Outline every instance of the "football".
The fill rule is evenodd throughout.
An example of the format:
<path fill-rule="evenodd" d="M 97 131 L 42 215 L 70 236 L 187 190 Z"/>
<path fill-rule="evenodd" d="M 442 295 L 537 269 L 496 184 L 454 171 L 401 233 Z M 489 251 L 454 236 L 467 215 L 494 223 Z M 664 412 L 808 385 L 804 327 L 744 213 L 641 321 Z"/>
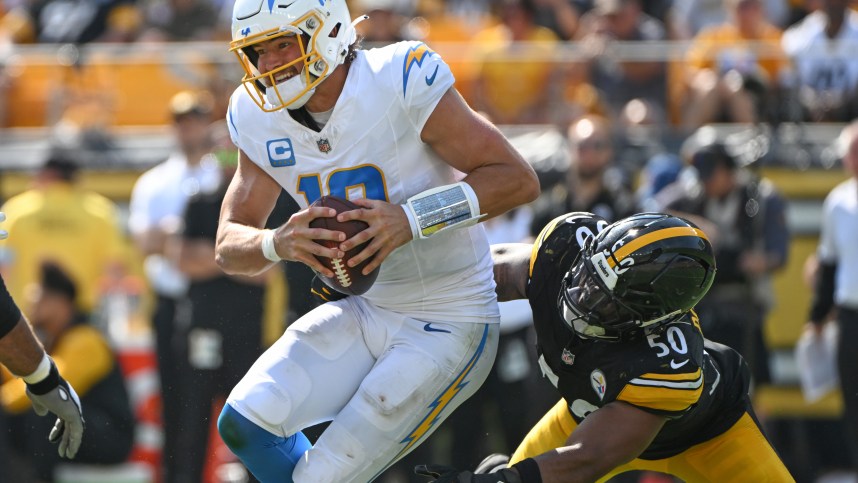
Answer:
<path fill-rule="evenodd" d="M 325 257 L 315 256 L 319 261 L 333 272 L 335 276 L 330 278 L 318 273 L 319 278 L 325 282 L 330 288 L 347 295 L 360 295 L 368 291 L 375 281 L 378 275 L 379 269 L 377 268 L 368 275 L 363 275 L 362 270 L 371 259 L 369 259 L 354 267 L 350 267 L 346 264 L 350 258 L 358 254 L 370 243 L 366 242 L 348 251 L 342 259 L 333 259 Z M 330 218 L 316 218 L 309 223 L 310 228 L 320 228 L 344 232 L 347 240 L 368 227 L 365 222 L 357 220 L 338 222 L 335 216 Z M 331 195 L 321 197 L 310 206 L 316 206 L 333 208 L 339 213 L 360 208 L 350 201 Z M 335 248 L 339 242 L 328 240 L 316 240 L 316 242 L 330 248 Z"/>

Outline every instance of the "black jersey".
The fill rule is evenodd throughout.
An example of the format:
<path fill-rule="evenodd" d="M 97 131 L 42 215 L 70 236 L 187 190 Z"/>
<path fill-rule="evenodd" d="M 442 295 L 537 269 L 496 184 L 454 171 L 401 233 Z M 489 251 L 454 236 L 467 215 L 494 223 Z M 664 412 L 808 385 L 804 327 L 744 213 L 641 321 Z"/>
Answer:
<path fill-rule="evenodd" d="M 747 394 L 750 376 L 746 365 L 739 354 L 727 347 L 704 340 L 696 314 L 692 312 L 674 322 L 642 332 L 641 336 L 627 341 L 615 342 L 580 338 L 567 327 L 557 310 L 561 282 L 579 252 L 584 236 L 597 233 L 605 224 L 600 218 L 590 214 L 568 214 L 553 220 L 536 239 L 530 261 L 530 275 L 527 292 L 533 313 L 542 370 L 566 400 L 571 416 L 579 423 L 590 413 L 613 401 L 622 401 L 642 410 L 667 417 L 667 422 L 640 458 L 659 459 L 672 456 L 724 432 L 732 426 L 748 408 Z"/>

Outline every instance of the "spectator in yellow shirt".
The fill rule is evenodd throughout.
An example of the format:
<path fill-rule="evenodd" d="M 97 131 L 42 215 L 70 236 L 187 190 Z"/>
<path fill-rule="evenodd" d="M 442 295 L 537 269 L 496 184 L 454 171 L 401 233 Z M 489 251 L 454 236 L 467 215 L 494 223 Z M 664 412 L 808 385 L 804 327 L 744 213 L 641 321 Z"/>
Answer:
<path fill-rule="evenodd" d="M 485 113 L 494 123 L 501 124 L 539 123 L 548 121 L 552 90 L 550 84 L 553 78 L 554 63 L 551 58 L 558 44 L 558 37 L 551 30 L 534 24 L 535 7 L 532 0 L 503 0 L 498 7 L 499 24 L 480 31 L 474 38 L 475 47 L 481 59 L 474 87 L 473 100 L 474 108 Z"/>
<path fill-rule="evenodd" d="M 79 309 L 89 313 L 97 306 L 101 285 L 106 275 L 121 268 L 125 244 L 118 222 L 116 204 L 99 194 L 81 189 L 77 183 L 79 169 L 75 160 L 60 152 L 55 152 L 49 157 L 36 174 L 33 188 L 9 199 L 0 209 L 8 215 L 4 226 L 16 236 L 0 242 L 0 266 L 13 299 L 24 300 L 24 287 L 38 281 L 40 264 L 45 260 L 53 260 L 65 270 L 79 288 Z"/>
<path fill-rule="evenodd" d="M 685 93 L 683 121 L 687 128 L 694 129 L 708 123 L 717 122 L 754 123 L 762 120 L 764 104 L 770 89 L 778 84 L 782 71 L 788 67 L 788 61 L 780 46 L 781 30 L 767 21 L 762 0 L 726 0 L 724 5 L 729 15 L 727 22 L 707 28 L 694 37 L 686 57 Z"/>
<path fill-rule="evenodd" d="M 27 288 L 31 307 L 29 319 L 35 331 L 59 370 L 79 394 L 86 425 L 86 435 L 75 458 L 66 464 L 114 464 L 123 462 L 129 455 L 134 440 L 134 418 L 121 370 L 113 352 L 104 337 L 98 330 L 86 323 L 86 318 L 76 309 L 77 287 L 56 263 L 46 262 L 39 266 L 38 282 Z M 11 447 L 20 452 L 17 457 L 27 459 L 42 481 L 53 481 L 53 470 L 60 459 L 55 447 L 45 437 L 53 423 L 52 419 L 39 417 L 29 410 L 31 403 L 25 392 L 25 383 L 5 372 L 0 377 L 4 381 L 0 388 L 0 408 L 7 413 L 10 433 L 1 436 L 12 439 Z"/>

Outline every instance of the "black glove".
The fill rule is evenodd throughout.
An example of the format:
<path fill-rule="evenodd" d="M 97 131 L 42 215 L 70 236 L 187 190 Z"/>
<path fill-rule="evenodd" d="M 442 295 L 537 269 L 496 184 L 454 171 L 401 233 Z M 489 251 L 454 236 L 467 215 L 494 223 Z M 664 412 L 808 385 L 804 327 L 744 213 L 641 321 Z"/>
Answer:
<path fill-rule="evenodd" d="M 474 471 L 475 474 L 484 474 L 495 473 L 507 468 L 509 466 L 510 456 L 508 455 L 498 453 L 494 453 L 484 458 Z"/>
<path fill-rule="evenodd" d="M 329 287 L 315 274 L 311 282 L 311 292 L 317 301 L 321 301 L 321 303 L 329 302 L 339 300 L 348 296 Z"/>
<path fill-rule="evenodd" d="M 512 469 L 506 468 L 490 474 L 475 474 L 470 471 L 461 471 L 445 465 L 429 464 L 416 466 L 414 470 L 416 474 L 433 478 L 435 483 L 523 483 L 520 477 L 516 471 Z"/>

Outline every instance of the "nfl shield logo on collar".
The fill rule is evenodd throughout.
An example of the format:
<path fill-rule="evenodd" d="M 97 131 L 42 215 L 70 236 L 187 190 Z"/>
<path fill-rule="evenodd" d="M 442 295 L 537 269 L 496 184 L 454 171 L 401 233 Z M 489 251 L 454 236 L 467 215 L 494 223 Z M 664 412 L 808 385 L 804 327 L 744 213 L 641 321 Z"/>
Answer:
<path fill-rule="evenodd" d="M 570 352 L 567 348 L 564 348 L 561 354 L 561 359 L 565 364 L 570 365 L 574 365 L 575 355 Z"/>
<path fill-rule="evenodd" d="M 603 400 L 606 392 L 606 378 L 603 372 L 598 369 L 596 369 L 591 372 L 590 378 L 591 386 L 598 396 L 600 400 Z"/>
<path fill-rule="evenodd" d="M 325 139 L 318 139 L 317 142 L 318 149 L 323 153 L 327 153 L 331 151 L 332 149 L 331 145 L 327 138 L 323 138 Z"/>

